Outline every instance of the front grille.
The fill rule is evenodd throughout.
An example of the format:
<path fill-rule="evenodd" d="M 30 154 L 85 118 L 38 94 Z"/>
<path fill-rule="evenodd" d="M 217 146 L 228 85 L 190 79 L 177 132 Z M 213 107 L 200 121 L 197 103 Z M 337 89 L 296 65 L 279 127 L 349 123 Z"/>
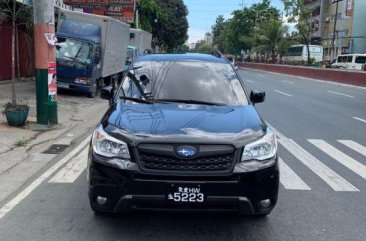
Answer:
<path fill-rule="evenodd" d="M 76 78 L 65 77 L 57 76 L 57 81 L 67 83 L 73 83 L 75 79 Z"/>
<path fill-rule="evenodd" d="M 145 169 L 151 170 L 170 171 L 196 172 L 199 171 L 226 171 L 230 170 L 233 164 L 234 156 L 234 147 L 226 148 L 229 146 L 223 146 L 223 153 L 218 153 L 221 151 L 216 150 L 214 154 L 210 153 L 205 154 L 200 153 L 195 157 L 187 159 L 188 158 L 181 158 L 175 155 L 173 144 L 171 148 L 166 148 L 167 145 L 161 148 L 163 154 L 159 153 L 159 146 L 154 145 L 155 149 L 153 151 L 150 149 L 147 151 L 142 148 L 138 148 L 139 161 L 141 166 Z M 211 146 L 205 146 L 206 147 L 201 149 L 209 150 Z M 217 149 L 218 145 L 213 145 Z M 167 151 L 169 149 L 172 151 Z"/>

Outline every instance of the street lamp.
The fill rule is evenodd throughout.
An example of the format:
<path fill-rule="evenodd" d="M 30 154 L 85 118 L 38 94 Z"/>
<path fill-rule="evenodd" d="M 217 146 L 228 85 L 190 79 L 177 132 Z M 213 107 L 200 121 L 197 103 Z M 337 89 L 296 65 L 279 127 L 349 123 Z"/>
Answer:
<path fill-rule="evenodd" d="M 336 33 L 336 29 L 338 14 L 338 10 L 339 2 L 344 1 L 342 0 L 333 0 L 332 3 L 332 4 L 336 3 L 336 7 L 335 18 L 333 31 L 332 44 L 332 59 L 331 57 L 332 61 L 335 57 L 335 43 Z"/>

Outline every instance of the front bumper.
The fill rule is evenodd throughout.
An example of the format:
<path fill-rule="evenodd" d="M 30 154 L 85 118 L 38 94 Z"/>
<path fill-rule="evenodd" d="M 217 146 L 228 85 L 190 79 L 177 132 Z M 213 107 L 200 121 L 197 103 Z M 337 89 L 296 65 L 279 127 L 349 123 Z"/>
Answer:
<path fill-rule="evenodd" d="M 92 87 L 89 85 L 80 84 L 72 83 L 57 81 L 57 87 L 61 89 L 67 89 L 72 90 L 77 92 L 86 93 L 90 93 L 92 91 Z"/>
<path fill-rule="evenodd" d="M 222 176 L 188 176 L 180 175 L 168 176 L 142 173 L 137 166 L 128 170 L 123 170 L 102 164 L 99 156 L 91 152 L 89 154 L 88 169 L 89 191 L 90 204 L 93 210 L 105 212 L 125 212 L 137 210 L 151 210 L 182 211 L 230 211 L 248 215 L 265 214 L 269 213 L 274 207 L 277 201 L 279 182 L 279 174 L 277 162 L 271 167 L 255 172 L 245 173 L 234 169 L 233 174 Z M 166 197 L 168 188 L 170 184 L 193 185 L 191 184 L 203 186 L 206 199 L 203 204 L 176 203 L 168 201 Z M 260 206 L 260 200 L 271 199 L 271 206 L 264 208 Z M 103 205 L 99 205 L 96 200 L 98 196 L 107 198 L 107 202 Z"/>

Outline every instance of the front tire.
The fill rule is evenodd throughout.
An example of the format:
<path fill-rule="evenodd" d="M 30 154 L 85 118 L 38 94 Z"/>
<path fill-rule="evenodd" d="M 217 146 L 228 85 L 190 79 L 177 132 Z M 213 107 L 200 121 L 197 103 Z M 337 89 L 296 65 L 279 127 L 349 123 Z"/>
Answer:
<path fill-rule="evenodd" d="M 92 87 L 91 93 L 90 91 L 87 95 L 88 98 L 95 98 L 97 96 L 98 92 L 98 84 L 96 83 L 94 83 Z"/>

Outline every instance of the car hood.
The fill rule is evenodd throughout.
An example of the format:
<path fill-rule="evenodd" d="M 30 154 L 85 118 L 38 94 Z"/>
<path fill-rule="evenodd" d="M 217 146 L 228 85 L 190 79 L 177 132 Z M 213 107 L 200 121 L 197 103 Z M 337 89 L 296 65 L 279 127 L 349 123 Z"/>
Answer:
<path fill-rule="evenodd" d="M 106 131 L 115 137 L 139 142 L 144 141 L 152 142 L 156 141 L 161 142 L 172 142 L 176 143 L 187 142 L 222 143 L 229 143 L 237 146 L 241 146 L 262 136 L 266 130 L 266 125 L 261 119 L 252 105 L 234 107 L 230 106 L 215 106 L 203 105 L 181 104 L 172 103 L 166 104 L 162 103 L 150 104 L 127 104 L 120 101 L 119 103 L 112 105 L 106 114 L 102 122 Z"/>

